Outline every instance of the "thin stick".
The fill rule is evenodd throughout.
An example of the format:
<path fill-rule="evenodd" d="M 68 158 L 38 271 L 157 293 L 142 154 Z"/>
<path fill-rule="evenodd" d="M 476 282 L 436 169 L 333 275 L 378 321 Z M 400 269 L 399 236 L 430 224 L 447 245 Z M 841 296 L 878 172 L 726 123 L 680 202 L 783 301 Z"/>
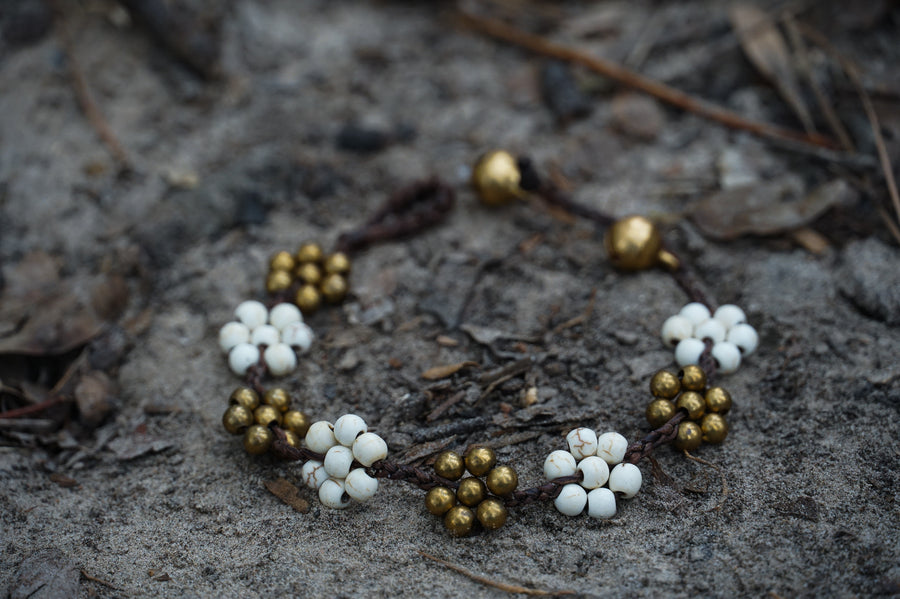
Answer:
<path fill-rule="evenodd" d="M 107 587 L 121 592 L 125 592 L 123 589 L 113 584 L 103 580 L 90 575 L 83 568 L 80 572 L 83 577 L 88 580 L 102 585 Z"/>
<path fill-rule="evenodd" d="M 421 550 L 417 550 L 420 555 L 462 575 L 482 584 L 510 593 L 518 593 L 537 596 L 574 595 L 575 591 L 571 590 L 551 591 L 536 589 L 503 583 L 498 582 L 482 576 L 473 573 L 461 567 L 429 554 Z"/>
<path fill-rule="evenodd" d="M 686 457 L 691 460 L 707 466 L 711 467 L 717 471 L 720 477 L 722 488 L 720 500 L 715 507 L 714 507 L 707 511 L 716 511 L 720 510 L 729 493 L 726 479 L 723 471 L 718 465 L 698 457 L 692 455 L 686 450 L 682 451 Z"/>
<path fill-rule="evenodd" d="M 747 119 L 731 111 L 634 72 L 610 61 L 588 55 L 577 49 L 549 41 L 539 36 L 528 33 L 494 19 L 480 17 L 459 10 L 459 18 L 463 24 L 473 30 L 547 56 L 581 65 L 618 82 L 651 95 L 669 104 L 732 128 L 746 131 L 765 138 L 794 141 L 813 146 L 835 148 L 835 143 L 825 136 L 813 133 L 809 134 Z"/>

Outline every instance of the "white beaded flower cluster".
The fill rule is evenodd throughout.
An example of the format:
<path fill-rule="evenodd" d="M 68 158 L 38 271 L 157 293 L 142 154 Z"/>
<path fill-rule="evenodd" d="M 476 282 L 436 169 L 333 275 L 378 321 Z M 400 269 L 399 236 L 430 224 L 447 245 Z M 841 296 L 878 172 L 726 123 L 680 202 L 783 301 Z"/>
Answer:
<path fill-rule="evenodd" d="M 305 482 L 311 489 L 317 489 L 320 502 L 328 508 L 341 509 L 348 507 L 351 499 L 363 502 L 373 497 L 378 488 L 378 480 L 366 473 L 366 468 L 386 457 L 388 452 L 386 442 L 375 433 L 368 432 L 366 422 L 358 415 L 349 414 L 341 416 L 334 424 L 326 421 L 319 421 L 312 424 L 306 434 L 305 443 L 310 450 L 325 455 L 324 461 L 310 460 L 302 466 L 302 475 Z M 360 464 L 364 467 L 353 467 L 354 463 Z"/>
<path fill-rule="evenodd" d="M 250 300 L 241 303 L 235 310 L 236 321 L 226 323 L 219 331 L 219 344 L 223 352 L 228 353 L 229 368 L 239 376 L 245 375 L 249 368 L 260 361 L 260 347 L 264 347 L 262 355 L 269 372 L 274 376 L 283 376 L 293 371 L 297 365 L 297 357 L 295 352 L 304 353 L 309 350 L 314 338 L 312 330 L 303 321 L 300 310 L 294 305 L 289 303 L 279 303 L 270 311 L 259 301 Z"/>
<path fill-rule="evenodd" d="M 675 348 L 675 358 L 679 366 L 697 364 L 705 348 L 705 339 L 710 339 L 713 343 L 711 354 L 717 363 L 719 372 L 726 374 L 735 372 L 740 365 L 742 358 L 751 355 L 758 346 L 759 339 L 756 330 L 746 322 L 746 316 L 742 309 L 735 305 L 730 304 L 722 305 L 712 315 L 706 306 L 696 301 L 684 306 L 679 313 L 670 317 L 664 322 L 661 333 L 662 339 L 667 346 Z"/>
<path fill-rule="evenodd" d="M 576 516 L 582 513 L 586 505 L 589 516 L 600 519 L 611 519 L 616 513 L 616 494 L 626 499 L 634 496 L 641 489 L 642 477 L 639 467 L 629 463 L 622 463 L 628 444 L 625 437 L 615 432 L 608 432 L 598 436 L 592 429 L 580 427 L 569 432 L 567 436 L 569 451 L 559 450 L 550 453 L 544 463 L 544 474 L 548 481 L 581 472 L 583 476 L 582 482 L 564 485 L 554 502 L 557 509 L 566 516 Z"/>

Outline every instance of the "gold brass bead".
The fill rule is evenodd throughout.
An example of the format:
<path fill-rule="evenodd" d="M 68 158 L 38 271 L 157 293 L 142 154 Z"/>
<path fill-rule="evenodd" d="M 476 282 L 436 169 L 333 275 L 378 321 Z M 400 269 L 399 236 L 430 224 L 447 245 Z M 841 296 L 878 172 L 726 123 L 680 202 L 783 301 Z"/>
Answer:
<path fill-rule="evenodd" d="M 490 448 L 481 446 L 477 446 L 472 448 L 466 453 L 465 462 L 467 470 L 474 476 L 482 476 L 488 472 L 496 463 L 497 459 L 494 450 Z"/>
<path fill-rule="evenodd" d="M 293 279 L 289 271 L 278 270 L 274 271 L 270 271 L 266 279 L 266 291 L 271 294 L 277 293 L 289 289 L 293 282 Z"/>
<path fill-rule="evenodd" d="M 248 428 L 244 435 L 243 442 L 244 449 L 251 455 L 260 455 L 266 453 L 271 446 L 274 440 L 274 435 L 271 430 L 261 425 L 253 425 Z"/>
<path fill-rule="evenodd" d="M 285 251 L 281 251 L 272 256 L 269 265 L 270 271 L 285 271 L 289 272 L 293 270 L 296 262 L 290 252 Z"/>
<path fill-rule="evenodd" d="M 296 268 L 295 275 L 299 279 L 305 284 L 310 285 L 319 285 L 323 279 L 322 271 L 318 265 L 314 263 L 302 263 Z"/>
<path fill-rule="evenodd" d="M 267 426 L 273 421 L 280 426 L 282 423 L 282 413 L 276 408 L 266 404 L 258 406 L 254 412 L 254 419 L 256 423 L 263 426 Z"/>
<path fill-rule="evenodd" d="M 321 285 L 321 292 L 327 302 L 332 303 L 339 303 L 344 299 L 348 291 L 348 285 L 346 279 L 342 276 L 338 274 L 331 274 L 326 276 Z"/>
<path fill-rule="evenodd" d="M 235 435 L 244 433 L 245 430 L 254 423 L 254 417 L 252 411 L 241 405 L 236 404 L 232 404 L 225 412 L 222 419 L 223 427 L 230 433 Z"/>
<path fill-rule="evenodd" d="M 324 265 L 325 272 L 329 274 L 336 274 L 345 275 L 349 273 L 351 266 L 349 258 L 344 252 L 337 252 L 326 257 Z"/>
<path fill-rule="evenodd" d="M 434 470 L 437 475 L 449 480 L 457 480 L 462 477 L 465 471 L 465 464 L 461 456 L 455 452 L 451 451 L 445 451 L 439 455 L 434 464 Z"/>
<path fill-rule="evenodd" d="M 287 430 L 292 432 L 301 437 L 305 437 L 306 434 L 311 424 L 309 416 L 305 412 L 294 410 L 289 410 L 283 414 L 283 419 L 282 426 Z"/>
<path fill-rule="evenodd" d="M 508 518 L 508 512 L 505 506 L 500 500 L 494 498 L 490 498 L 481 502 L 476 509 L 476 517 L 485 529 L 494 530 L 503 526 Z"/>
<path fill-rule="evenodd" d="M 458 537 L 465 536 L 470 533 L 474 525 L 475 519 L 475 515 L 472 510 L 464 506 L 457 505 L 451 508 L 444 517 L 444 526 L 454 535 Z"/>
<path fill-rule="evenodd" d="M 714 444 L 723 442 L 727 435 L 729 430 L 726 419 L 720 414 L 715 413 L 705 414 L 701 422 L 702 440 L 705 442 Z"/>
<path fill-rule="evenodd" d="M 641 216 L 630 216 L 617 221 L 609 228 L 604 239 L 604 244 L 611 263 L 617 268 L 625 270 L 642 270 L 654 266 L 660 262 L 660 253 L 662 245 L 662 239 L 658 229 L 649 219 Z"/>
<path fill-rule="evenodd" d="M 682 408 L 687 410 L 689 420 L 698 420 L 704 415 L 706 406 L 703 396 L 694 391 L 683 391 L 675 403 L 675 408 Z"/>
<path fill-rule="evenodd" d="M 310 262 L 314 263 L 321 262 L 323 258 L 323 252 L 320 246 L 315 243 L 304 243 L 299 248 L 296 254 L 296 261 L 302 263 Z"/>
<path fill-rule="evenodd" d="M 706 391 L 705 399 L 708 412 L 722 414 L 729 412 L 732 406 L 732 399 L 730 393 L 722 387 L 711 387 Z"/>
<path fill-rule="evenodd" d="M 295 303 L 304 315 L 308 315 L 313 313 L 320 307 L 322 300 L 321 294 L 315 286 L 311 285 L 303 285 L 297 291 L 295 299 Z"/>
<path fill-rule="evenodd" d="M 500 496 L 508 495 L 514 491 L 518 484 L 518 476 L 514 469 L 510 466 L 502 465 L 491 469 L 486 478 L 486 485 L 493 494 Z"/>
<path fill-rule="evenodd" d="M 701 392 L 705 389 L 707 381 L 706 373 L 699 365 L 687 365 L 680 371 L 678 376 L 681 380 L 682 389 L 684 390 Z"/>
<path fill-rule="evenodd" d="M 246 387 L 239 387 L 233 391 L 229 399 L 229 403 L 241 405 L 251 411 L 255 410 L 260 405 L 259 395 L 253 389 Z"/>
<path fill-rule="evenodd" d="M 694 450 L 701 444 L 702 438 L 702 431 L 700 425 L 694 422 L 687 421 L 679 423 L 677 434 L 674 443 L 676 448 L 684 450 Z"/>
<path fill-rule="evenodd" d="M 665 399 L 674 399 L 680 391 L 681 387 L 681 382 L 678 377 L 674 374 L 665 370 L 660 370 L 653 375 L 650 384 L 650 391 L 654 397 Z"/>
<path fill-rule="evenodd" d="M 456 497 L 452 490 L 442 486 L 437 486 L 428 491 L 425 498 L 425 505 L 429 512 L 438 516 L 442 516 L 456 505 Z"/>
<path fill-rule="evenodd" d="M 466 506 L 473 507 L 477 505 L 487 497 L 487 491 L 484 483 L 481 479 L 473 477 L 469 477 L 460 481 L 456 494 L 459 502 Z"/>
<path fill-rule="evenodd" d="M 285 435 L 285 439 L 288 445 L 294 448 L 300 448 L 301 444 L 301 437 L 295 433 L 291 431 L 284 431 Z"/>
<path fill-rule="evenodd" d="M 525 192 L 521 187 L 521 173 L 516 160 L 510 153 L 502 150 L 495 150 L 487 153 L 480 157 L 473 168 L 472 184 L 481 202 L 489 206 L 499 206 L 525 196 Z"/>
<path fill-rule="evenodd" d="M 284 388 L 274 388 L 267 391 L 264 395 L 263 400 L 263 404 L 272 406 L 277 409 L 282 413 L 286 412 L 290 409 L 291 399 L 289 394 Z"/>
<path fill-rule="evenodd" d="M 676 409 L 674 404 L 671 400 L 659 398 L 653 401 L 648 405 L 645 414 L 649 424 L 655 429 L 663 425 L 667 422 L 674 416 Z"/>

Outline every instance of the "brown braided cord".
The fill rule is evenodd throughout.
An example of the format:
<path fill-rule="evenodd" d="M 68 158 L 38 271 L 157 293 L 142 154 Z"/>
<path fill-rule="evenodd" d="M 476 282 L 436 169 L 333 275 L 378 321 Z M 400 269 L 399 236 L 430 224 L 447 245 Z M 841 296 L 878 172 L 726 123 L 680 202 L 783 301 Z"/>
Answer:
<path fill-rule="evenodd" d="M 678 428 L 678 424 L 687 417 L 687 412 L 680 408 L 671 419 L 666 423 L 653 431 L 639 441 L 632 443 L 627 447 L 623 462 L 628 463 L 635 464 L 642 459 L 649 456 L 653 450 L 660 446 L 673 441 L 677 434 Z"/>
<path fill-rule="evenodd" d="M 506 507 L 519 507 L 539 502 L 550 501 L 556 498 L 559 494 L 564 486 L 568 484 L 579 483 L 583 480 L 583 473 L 577 472 L 576 474 L 557 478 L 542 485 L 528 489 L 518 490 L 503 499 Z"/>

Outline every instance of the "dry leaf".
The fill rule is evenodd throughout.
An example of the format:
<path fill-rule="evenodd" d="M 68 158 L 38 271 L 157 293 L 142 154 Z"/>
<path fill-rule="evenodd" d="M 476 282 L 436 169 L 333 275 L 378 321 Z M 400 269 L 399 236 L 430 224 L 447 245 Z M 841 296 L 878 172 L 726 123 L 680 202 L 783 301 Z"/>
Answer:
<path fill-rule="evenodd" d="M 74 392 L 79 411 L 80 419 L 88 426 L 93 428 L 99 425 L 112 409 L 113 401 L 111 380 L 101 371 L 93 371 L 84 374 L 76 387 Z"/>
<path fill-rule="evenodd" d="M 478 363 L 471 361 L 466 361 L 455 364 L 438 366 L 429 369 L 422 373 L 421 377 L 427 380 L 437 380 L 448 377 L 454 374 L 464 368 L 471 367 L 479 367 Z"/>
<path fill-rule="evenodd" d="M 39 599 L 59 597 L 79 597 L 79 573 L 74 562 L 67 558 L 59 549 L 53 548 L 36 552 L 21 562 L 18 568 L 14 582 L 10 586 L 8 591 L 10 599 Z"/>
<path fill-rule="evenodd" d="M 301 513 L 308 513 L 310 506 L 309 502 L 302 498 L 299 493 L 299 489 L 284 478 L 280 478 L 273 481 L 265 481 L 264 485 L 270 492 L 295 510 Z"/>
<path fill-rule="evenodd" d="M 80 483 L 75 479 L 58 473 L 52 473 L 49 477 L 51 481 L 64 488 L 73 488 L 79 486 Z"/>
<path fill-rule="evenodd" d="M 174 442 L 151 437 L 149 435 L 140 433 L 134 433 L 127 436 L 117 438 L 108 444 L 109 449 L 113 451 L 119 460 L 127 461 L 151 453 L 156 453 L 174 446 Z"/>

